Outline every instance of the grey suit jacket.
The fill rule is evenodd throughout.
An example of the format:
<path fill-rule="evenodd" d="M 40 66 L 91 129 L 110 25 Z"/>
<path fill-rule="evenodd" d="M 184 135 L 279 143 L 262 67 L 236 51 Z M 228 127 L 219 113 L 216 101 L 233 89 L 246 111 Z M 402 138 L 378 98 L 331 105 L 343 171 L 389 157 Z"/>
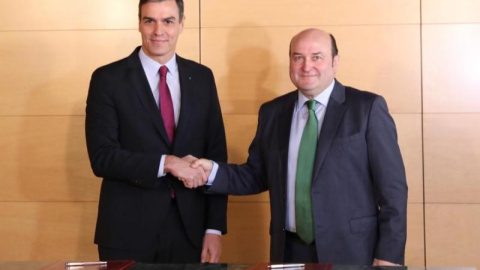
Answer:
<path fill-rule="evenodd" d="M 381 96 L 344 86 L 337 81 L 329 101 L 321 132 L 318 140 L 312 188 L 312 195 L 315 229 L 315 240 L 319 261 L 340 264 L 370 265 L 375 258 L 403 264 L 406 234 L 407 187 L 404 167 L 397 140 L 395 124 L 388 111 L 385 101 Z M 283 262 L 284 254 L 285 224 L 286 216 L 286 182 L 289 138 L 292 115 L 297 98 L 297 90 L 263 104 L 260 109 L 256 135 L 250 147 L 247 163 L 240 165 L 231 165 L 221 164 L 215 180 L 207 192 L 235 194 L 253 194 L 268 190 L 270 195 L 271 215 L 271 262 Z"/>

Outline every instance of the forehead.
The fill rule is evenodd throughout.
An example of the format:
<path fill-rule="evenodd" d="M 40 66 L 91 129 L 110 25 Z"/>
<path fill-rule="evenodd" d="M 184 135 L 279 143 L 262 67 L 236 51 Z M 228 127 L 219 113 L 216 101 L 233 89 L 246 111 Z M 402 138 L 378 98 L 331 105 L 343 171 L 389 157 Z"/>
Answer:
<path fill-rule="evenodd" d="M 303 54 L 314 54 L 318 53 L 327 54 L 331 54 L 331 41 L 328 35 L 308 34 L 302 35 L 297 37 L 292 40 L 291 49 L 292 53 Z"/>
<path fill-rule="evenodd" d="M 169 17 L 173 17 L 178 19 L 179 15 L 179 10 L 177 5 L 175 1 L 171 0 L 166 0 L 168 1 L 156 2 L 148 2 L 142 5 L 140 11 L 141 9 L 141 16 L 143 17 L 164 18 Z"/>

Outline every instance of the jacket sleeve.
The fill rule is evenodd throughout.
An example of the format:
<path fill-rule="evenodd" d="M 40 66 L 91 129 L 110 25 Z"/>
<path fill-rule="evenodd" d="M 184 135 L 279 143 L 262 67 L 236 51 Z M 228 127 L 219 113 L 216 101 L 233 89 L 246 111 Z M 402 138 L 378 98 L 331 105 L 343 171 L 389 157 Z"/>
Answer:
<path fill-rule="evenodd" d="M 151 188 L 155 187 L 157 180 L 158 168 L 161 156 L 161 154 L 149 152 L 138 152 L 126 150 L 120 143 L 120 134 L 119 130 L 120 126 L 118 97 L 114 96 L 114 88 L 119 89 L 119 77 L 112 75 L 114 73 L 104 68 L 100 68 L 95 71 L 92 76 L 88 93 L 86 108 L 85 129 L 87 148 L 92 169 L 96 176 L 128 182 L 132 184 L 144 187 Z"/>
<path fill-rule="evenodd" d="M 404 258 L 406 238 L 406 220 L 408 189 L 406 179 L 405 170 L 397 140 L 397 136 L 395 124 L 388 110 L 385 100 L 378 96 L 373 102 L 370 113 L 367 132 L 368 154 L 371 173 L 379 207 L 378 223 L 379 227 L 379 235 L 376 250 L 375 258 L 400 264 L 404 264 Z"/>

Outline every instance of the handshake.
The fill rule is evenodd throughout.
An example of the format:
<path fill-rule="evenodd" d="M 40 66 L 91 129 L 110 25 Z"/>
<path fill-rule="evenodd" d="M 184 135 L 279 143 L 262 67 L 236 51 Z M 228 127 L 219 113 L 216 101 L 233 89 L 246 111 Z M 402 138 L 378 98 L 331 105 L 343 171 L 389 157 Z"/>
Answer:
<path fill-rule="evenodd" d="M 199 187 L 205 185 L 212 170 L 213 166 L 213 161 L 205 159 L 199 159 L 191 155 L 188 155 L 182 158 L 177 157 L 172 155 L 168 155 L 165 157 L 164 168 L 165 173 L 170 173 L 181 181 L 182 181 L 185 187 L 190 189 Z"/>

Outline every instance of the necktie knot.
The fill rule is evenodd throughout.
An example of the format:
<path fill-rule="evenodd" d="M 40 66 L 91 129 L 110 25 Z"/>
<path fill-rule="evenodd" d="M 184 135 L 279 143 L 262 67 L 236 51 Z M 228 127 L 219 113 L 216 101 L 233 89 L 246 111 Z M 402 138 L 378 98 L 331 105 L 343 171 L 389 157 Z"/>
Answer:
<path fill-rule="evenodd" d="M 165 79 L 166 77 L 166 73 L 167 75 L 168 70 L 167 66 L 163 65 L 165 66 L 161 66 L 159 71 L 160 73 L 160 77 L 161 79 Z"/>
<path fill-rule="evenodd" d="M 311 100 L 306 101 L 306 104 L 308 108 L 308 110 L 315 110 L 315 106 L 317 102 L 317 101 L 313 99 Z"/>

